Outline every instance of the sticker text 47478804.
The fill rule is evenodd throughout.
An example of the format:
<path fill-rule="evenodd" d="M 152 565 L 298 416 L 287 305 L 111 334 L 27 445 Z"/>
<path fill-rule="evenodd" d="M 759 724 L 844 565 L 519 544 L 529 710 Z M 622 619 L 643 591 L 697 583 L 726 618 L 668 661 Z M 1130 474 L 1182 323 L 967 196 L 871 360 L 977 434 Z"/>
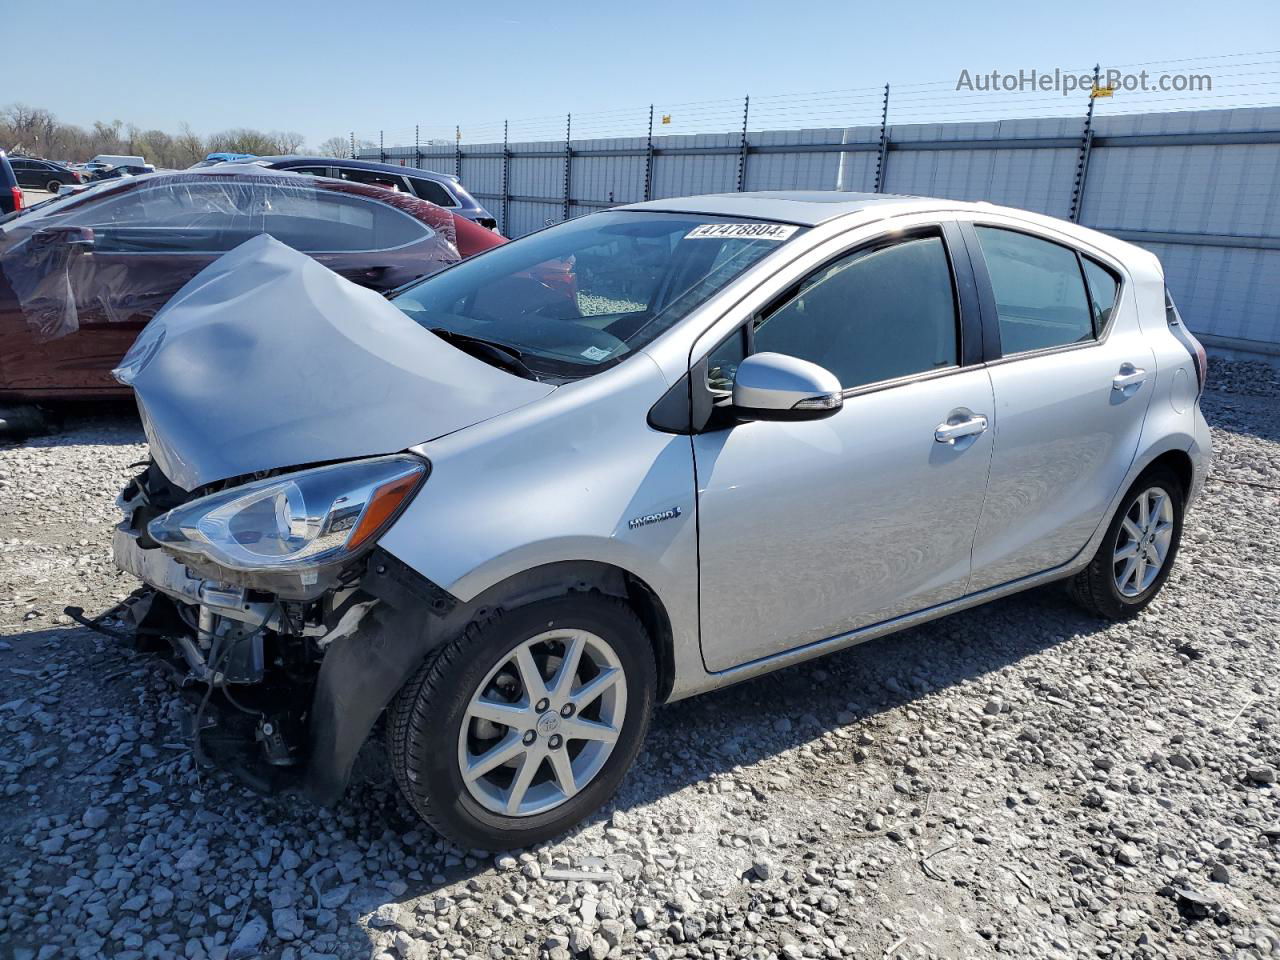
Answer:
<path fill-rule="evenodd" d="M 784 241 L 797 231 L 798 227 L 793 225 L 766 223 L 716 223 L 697 226 L 686 235 L 685 239 L 754 239 L 778 241 Z"/>

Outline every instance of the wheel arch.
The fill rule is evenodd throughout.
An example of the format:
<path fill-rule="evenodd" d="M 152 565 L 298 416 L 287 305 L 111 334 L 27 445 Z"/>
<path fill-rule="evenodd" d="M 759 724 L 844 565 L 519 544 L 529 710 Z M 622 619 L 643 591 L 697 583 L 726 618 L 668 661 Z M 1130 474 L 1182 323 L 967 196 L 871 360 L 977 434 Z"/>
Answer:
<path fill-rule="evenodd" d="M 658 677 L 657 702 L 667 699 L 674 684 L 674 645 L 671 618 L 656 591 L 640 575 L 615 564 L 597 560 L 568 560 L 546 563 L 512 575 L 484 590 L 462 606 L 467 621 L 482 617 L 491 609 L 521 606 L 534 601 L 578 591 L 585 592 L 594 590 L 624 600 L 633 609 L 644 625 L 652 645 Z"/>
<path fill-rule="evenodd" d="M 1190 456 L 1185 450 L 1177 449 L 1170 449 L 1153 458 L 1142 469 L 1139 478 L 1158 469 L 1168 469 L 1177 477 L 1182 486 L 1182 493 L 1185 499 L 1191 491 L 1194 478 L 1194 465 Z"/>
<path fill-rule="evenodd" d="M 674 685 L 674 643 L 670 616 L 655 591 L 639 576 L 614 564 L 589 560 L 551 562 L 513 574 L 454 607 L 442 617 L 420 609 L 395 609 L 384 604 L 376 608 L 359 630 L 334 642 L 324 656 L 312 701 L 305 783 L 307 791 L 318 803 L 333 804 L 344 794 L 355 758 L 382 713 L 430 652 L 459 635 L 470 623 L 498 611 L 577 591 L 596 591 L 626 601 L 643 623 L 652 643 L 658 680 L 657 703 L 667 699 Z"/>

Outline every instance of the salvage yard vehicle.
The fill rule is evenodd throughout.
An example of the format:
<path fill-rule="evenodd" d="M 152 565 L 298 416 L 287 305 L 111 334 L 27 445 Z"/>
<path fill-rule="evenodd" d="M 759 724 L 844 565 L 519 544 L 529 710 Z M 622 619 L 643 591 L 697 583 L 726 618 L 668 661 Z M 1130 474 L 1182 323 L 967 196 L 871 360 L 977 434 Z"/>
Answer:
<path fill-rule="evenodd" d="M 38 158 L 26 157 L 11 157 L 10 162 L 20 185 L 27 188 L 45 190 L 51 193 L 58 193 L 64 185 L 82 184 L 84 177 L 80 172 L 58 163 Z"/>
<path fill-rule="evenodd" d="M 654 705 L 714 689 L 1042 584 L 1062 580 L 1089 612 L 1112 619 L 1137 615 L 1160 591 L 1176 558 L 1185 512 L 1202 488 L 1210 456 L 1209 431 L 1199 409 L 1206 359 L 1166 293 L 1161 265 L 1151 253 L 1072 223 L 994 205 L 840 192 L 728 194 L 653 201 L 574 219 L 484 253 L 381 299 L 263 236 L 233 251 L 191 283 L 140 336 L 116 374 L 135 389 L 153 460 L 122 492 L 115 561 L 147 584 L 116 616 L 147 638 L 168 634 L 179 674 L 198 702 L 193 730 L 243 728 L 244 742 L 327 804 L 342 796 L 357 752 L 383 713 L 393 771 L 407 800 L 428 824 L 466 848 L 503 849 L 539 842 L 571 827 L 609 800 L 640 748 Z M 543 282 L 546 263 L 573 271 L 573 284 Z"/>
<path fill-rule="evenodd" d="M 418 168 L 366 160 L 288 155 L 251 159 L 255 164 L 269 168 L 369 184 L 410 194 L 448 209 L 489 229 L 497 229 L 497 220 L 466 190 L 458 176 Z"/>
<path fill-rule="evenodd" d="M 0 216 L 22 210 L 25 204 L 24 195 L 15 173 L 5 152 L 0 149 Z"/>
<path fill-rule="evenodd" d="M 31 402 L 129 394 L 109 375 L 143 327 L 185 283 L 226 252 L 261 232 L 274 236 L 361 286 L 384 292 L 503 241 L 497 235 L 430 203 L 363 185 L 244 167 L 108 180 L 33 207 L 0 224 L 0 403 Z"/>

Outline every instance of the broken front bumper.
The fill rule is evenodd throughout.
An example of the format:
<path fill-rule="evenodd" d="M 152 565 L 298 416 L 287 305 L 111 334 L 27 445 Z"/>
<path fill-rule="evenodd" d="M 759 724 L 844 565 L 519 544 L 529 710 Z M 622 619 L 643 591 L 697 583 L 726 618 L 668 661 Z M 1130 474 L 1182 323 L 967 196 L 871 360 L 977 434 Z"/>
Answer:
<path fill-rule="evenodd" d="M 244 588 L 200 577 L 187 567 L 158 548 L 144 549 L 140 546 L 138 534 L 121 525 L 114 530 L 112 543 L 114 560 L 118 568 L 135 576 L 146 584 L 180 602 L 210 608 L 213 613 L 256 625 L 266 624 L 274 629 L 275 625 L 271 621 L 275 611 L 275 604 L 249 601 Z"/>

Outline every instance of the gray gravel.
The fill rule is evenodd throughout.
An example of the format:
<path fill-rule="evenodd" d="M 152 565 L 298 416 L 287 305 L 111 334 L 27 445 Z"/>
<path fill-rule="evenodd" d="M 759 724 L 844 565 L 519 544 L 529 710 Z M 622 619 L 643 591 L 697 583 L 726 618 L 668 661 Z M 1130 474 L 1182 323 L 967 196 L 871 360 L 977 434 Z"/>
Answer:
<path fill-rule="evenodd" d="M 107 549 L 115 492 L 145 451 L 128 416 L 72 420 L 60 436 L 0 448 L 0 938 L 0 957 L 226 958 L 645 957 L 1247 957 L 1280 955 L 1280 806 L 1277 686 L 1280 652 L 1280 378 L 1269 367 L 1215 362 L 1206 406 L 1219 456 L 1204 499 L 1188 523 L 1182 556 L 1161 598 L 1136 622 L 1107 626 L 1076 611 L 1055 588 L 1021 596 L 658 712 L 646 749 L 613 806 L 560 842 L 496 857 L 457 849 L 417 824 L 393 788 L 378 744 L 366 748 L 357 781 L 338 808 L 320 811 L 301 799 L 258 797 L 223 775 L 197 775 L 178 726 L 179 706 L 155 662 L 73 625 L 59 612 L 68 603 L 99 611 L 134 587 L 112 569 Z"/>

